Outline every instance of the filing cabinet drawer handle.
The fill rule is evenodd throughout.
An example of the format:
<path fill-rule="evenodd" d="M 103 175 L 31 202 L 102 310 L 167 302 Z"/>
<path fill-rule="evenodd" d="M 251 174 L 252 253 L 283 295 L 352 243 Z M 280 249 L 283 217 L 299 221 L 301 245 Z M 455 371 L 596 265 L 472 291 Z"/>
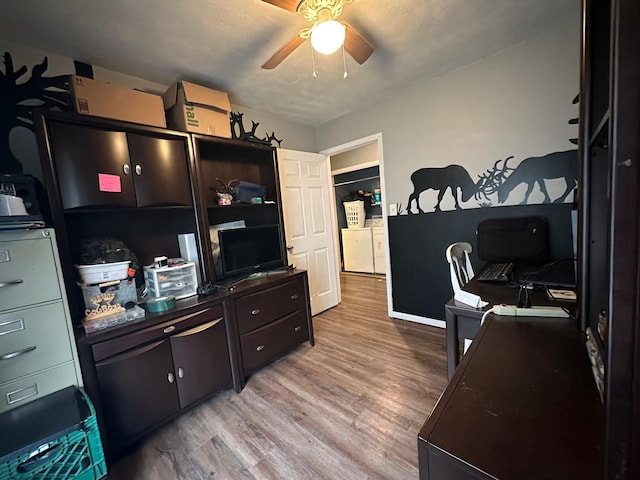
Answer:
<path fill-rule="evenodd" d="M 298 294 L 293 294 L 289 297 L 293 300 L 296 300 L 298 298 Z"/>
<path fill-rule="evenodd" d="M 252 316 L 253 315 L 256 315 L 260 314 L 261 310 L 259 309 L 255 309 L 251 311 Z"/>
<path fill-rule="evenodd" d="M 0 360 L 8 360 L 19 356 L 35 350 L 38 347 L 34 346 L 31 346 L 21 350 L 5 354 L 1 356 L 0 355 Z"/>
<path fill-rule="evenodd" d="M 302 331 L 301 330 L 302 327 L 300 326 L 296 326 L 294 329 L 295 333 L 296 332 Z"/>
<path fill-rule="evenodd" d="M 174 331 L 176 328 L 176 327 L 172 325 L 167 327 L 163 330 L 163 333 L 168 334 Z"/>
<path fill-rule="evenodd" d="M 256 349 L 256 351 L 261 351 L 266 347 L 263 345 L 259 345 Z"/>
<path fill-rule="evenodd" d="M 174 382 L 174 374 L 172 372 L 168 372 L 167 375 L 167 379 L 170 384 L 173 384 Z"/>
<path fill-rule="evenodd" d="M 16 279 L 16 280 L 5 282 L 0 282 L 0 288 L 6 287 L 23 283 L 23 280 L 21 279 Z"/>

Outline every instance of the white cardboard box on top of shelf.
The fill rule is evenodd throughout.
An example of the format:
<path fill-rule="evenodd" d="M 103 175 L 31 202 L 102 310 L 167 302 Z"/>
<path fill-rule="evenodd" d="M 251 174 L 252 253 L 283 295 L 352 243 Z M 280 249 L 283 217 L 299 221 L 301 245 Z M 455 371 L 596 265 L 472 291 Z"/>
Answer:
<path fill-rule="evenodd" d="M 166 116 L 169 127 L 188 132 L 231 138 L 231 128 L 229 114 L 231 107 L 227 93 L 184 81 L 177 81 L 169 87 L 163 96 L 164 107 L 166 111 Z"/>
<path fill-rule="evenodd" d="M 166 124 L 162 100 L 160 96 L 76 75 L 71 75 L 69 82 L 69 91 L 75 112 L 82 114 L 108 118 L 166 128 Z"/>

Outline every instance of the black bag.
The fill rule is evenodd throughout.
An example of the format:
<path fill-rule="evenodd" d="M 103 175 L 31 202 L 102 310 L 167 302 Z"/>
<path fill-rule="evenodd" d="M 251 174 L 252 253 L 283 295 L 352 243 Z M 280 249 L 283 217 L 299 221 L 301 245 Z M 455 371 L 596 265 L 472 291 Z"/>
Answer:
<path fill-rule="evenodd" d="M 252 203 L 252 199 L 259 197 L 263 202 L 266 198 L 266 186 L 244 181 L 239 181 L 235 189 L 236 193 L 236 201 L 244 203 Z"/>
<path fill-rule="evenodd" d="M 538 216 L 488 219 L 479 223 L 476 232 L 479 258 L 488 262 L 546 263 L 549 259 L 549 233 L 547 218 Z"/>

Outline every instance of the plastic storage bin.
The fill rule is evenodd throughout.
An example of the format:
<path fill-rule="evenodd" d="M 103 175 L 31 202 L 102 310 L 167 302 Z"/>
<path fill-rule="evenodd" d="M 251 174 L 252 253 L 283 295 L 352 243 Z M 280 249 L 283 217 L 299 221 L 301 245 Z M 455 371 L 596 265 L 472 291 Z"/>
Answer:
<path fill-rule="evenodd" d="M 85 392 L 75 386 L 71 386 L 4 413 L 0 417 L 0 480 L 89 480 L 100 479 L 106 476 L 107 471 L 94 408 Z"/>
<path fill-rule="evenodd" d="M 182 265 L 162 267 L 144 266 L 144 276 L 147 287 L 150 293 L 154 297 L 173 296 L 177 299 L 185 298 L 196 294 L 198 284 L 195 263 L 188 262 Z"/>
<path fill-rule="evenodd" d="M 365 220 L 365 214 L 364 201 L 352 201 L 350 202 L 343 202 L 343 206 L 344 205 L 347 223 L 347 228 L 363 228 Z"/>
<path fill-rule="evenodd" d="M 121 262 L 117 262 L 100 264 L 86 265 L 75 265 L 79 273 L 83 283 L 88 284 L 96 284 L 116 280 L 122 280 L 127 278 L 130 261 L 125 261 Z"/>

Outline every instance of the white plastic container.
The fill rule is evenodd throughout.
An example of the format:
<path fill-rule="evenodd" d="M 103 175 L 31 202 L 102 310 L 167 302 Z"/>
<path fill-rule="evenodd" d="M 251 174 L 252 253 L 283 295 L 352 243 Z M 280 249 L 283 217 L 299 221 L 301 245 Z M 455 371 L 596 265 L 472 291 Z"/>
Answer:
<path fill-rule="evenodd" d="M 83 283 L 89 285 L 102 283 L 115 280 L 126 280 L 130 261 L 124 261 L 122 262 L 117 262 L 100 264 L 86 265 L 76 265 L 77 268 Z"/>
<path fill-rule="evenodd" d="M 188 262 L 182 265 L 162 267 L 144 266 L 144 274 L 145 282 L 150 293 L 154 297 L 173 296 L 177 299 L 185 298 L 197 294 L 197 284 L 198 286 L 195 262 Z"/>
<path fill-rule="evenodd" d="M 365 214 L 364 201 L 352 201 L 350 202 L 343 202 L 343 206 L 344 205 L 347 223 L 348 228 L 363 228 L 365 220 Z"/>

